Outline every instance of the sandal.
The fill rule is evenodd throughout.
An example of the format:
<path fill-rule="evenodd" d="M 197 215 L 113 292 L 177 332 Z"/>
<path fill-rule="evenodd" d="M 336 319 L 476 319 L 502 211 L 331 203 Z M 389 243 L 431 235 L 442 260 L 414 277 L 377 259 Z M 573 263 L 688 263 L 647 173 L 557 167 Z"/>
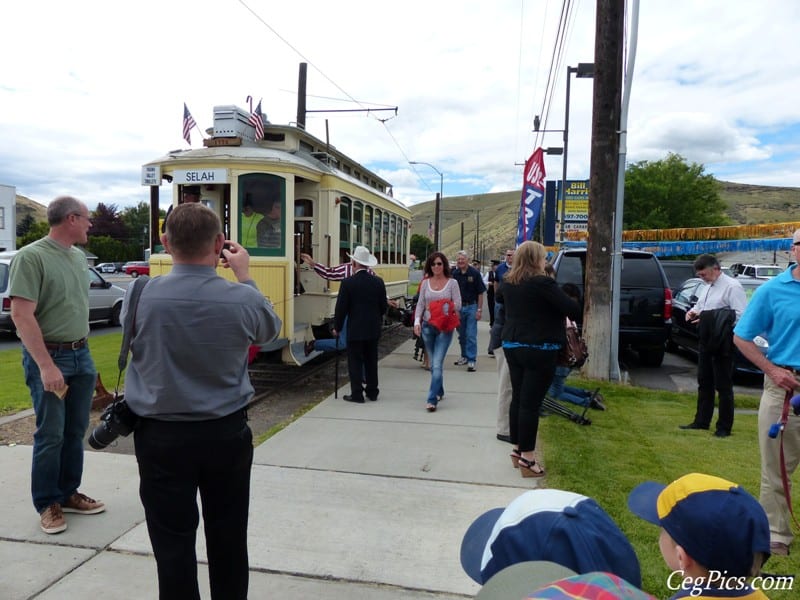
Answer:
<path fill-rule="evenodd" d="M 518 449 L 513 449 L 511 454 L 510 455 L 513 467 L 515 468 L 519 468 L 519 461 L 521 457 L 521 455 Z"/>
<path fill-rule="evenodd" d="M 526 478 L 533 477 L 537 478 L 545 476 L 545 470 L 534 460 L 530 461 L 520 456 L 518 463 L 522 477 Z"/>
<path fill-rule="evenodd" d="M 435 412 L 437 408 L 436 405 L 429 403 L 426 406 L 426 410 L 429 412 Z"/>

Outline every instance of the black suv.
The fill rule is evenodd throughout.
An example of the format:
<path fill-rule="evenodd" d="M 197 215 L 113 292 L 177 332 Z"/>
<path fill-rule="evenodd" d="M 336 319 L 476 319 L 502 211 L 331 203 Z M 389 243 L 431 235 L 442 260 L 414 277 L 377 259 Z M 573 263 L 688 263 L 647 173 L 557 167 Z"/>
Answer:
<path fill-rule="evenodd" d="M 672 293 L 661 264 L 651 252 L 624 250 L 621 274 L 621 286 L 619 324 L 619 349 L 629 346 L 636 350 L 643 366 L 660 366 L 663 361 L 666 343 L 671 325 Z M 585 248 L 561 250 L 553 262 L 558 284 L 572 283 L 580 289 L 582 304 L 585 285 L 586 261 L 587 253 Z"/>

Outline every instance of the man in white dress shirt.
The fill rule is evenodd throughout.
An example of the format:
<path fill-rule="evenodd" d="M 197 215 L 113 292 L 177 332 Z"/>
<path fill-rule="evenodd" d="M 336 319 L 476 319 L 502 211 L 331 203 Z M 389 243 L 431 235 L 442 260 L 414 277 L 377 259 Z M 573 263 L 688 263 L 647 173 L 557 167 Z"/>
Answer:
<path fill-rule="evenodd" d="M 733 327 L 744 311 L 747 301 L 745 293 L 739 281 L 721 272 L 719 261 L 711 254 L 701 254 L 693 263 L 696 275 L 709 285 L 700 297 L 694 307 L 686 313 L 686 320 L 697 323 L 699 339 L 698 352 L 698 394 L 696 414 L 692 423 L 680 426 L 681 429 L 709 429 L 714 410 L 715 389 L 719 397 L 719 409 L 715 437 L 728 437 L 731 433 L 734 418 L 733 369 Z"/>

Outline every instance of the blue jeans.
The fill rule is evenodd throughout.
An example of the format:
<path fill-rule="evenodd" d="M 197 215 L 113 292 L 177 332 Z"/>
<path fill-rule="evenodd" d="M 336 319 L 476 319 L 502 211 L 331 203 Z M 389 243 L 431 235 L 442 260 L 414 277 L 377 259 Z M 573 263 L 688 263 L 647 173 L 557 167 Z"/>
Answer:
<path fill-rule="evenodd" d="M 565 380 L 571 371 L 570 367 L 561 366 L 557 366 L 547 396 L 557 400 L 567 401 L 583 407 L 587 406 L 591 402 L 592 393 L 584 389 L 565 385 Z"/>
<path fill-rule="evenodd" d="M 314 342 L 314 350 L 324 352 L 346 349 L 347 345 L 347 331 L 348 317 L 345 317 L 342 329 L 339 333 L 338 342 L 338 347 L 336 338 L 330 338 L 316 339 Z"/>
<path fill-rule="evenodd" d="M 80 486 L 83 468 L 83 441 L 88 425 L 92 399 L 96 383 L 97 374 L 88 345 L 76 350 L 51 351 L 50 355 L 61 372 L 69 389 L 63 401 L 53 393 L 44 391 L 38 365 L 23 346 L 22 363 L 26 383 L 29 387 L 36 418 L 36 427 L 33 443 L 31 492 L 35 509 L 40 512 L 54 503 L 64 503 Z"/>
<path fill-rule="evenodd" d="M 477 307 L 477 303 L 473 303 L 472 305 L 462 306 L 460 313 L 460 323 L 458 329 L 458 339 L 461 351 L 461 356 L 469 362 L 475 362 L 477 357 L 477 321 L 476 317 Z"/>
<path fill-rule="evenodd" d="M 438 401 L 437 397 L 444 396 L 443 379 L 443 366 L 446 355 L 452 340 L 453 335 L 452 331 L 445 333 L 440 331 L 427 323 L 423 323 L 421 331 L 430 362 L 431 372 L 431 381 L 427 401 L 429 404 L 437 405 Z"/>

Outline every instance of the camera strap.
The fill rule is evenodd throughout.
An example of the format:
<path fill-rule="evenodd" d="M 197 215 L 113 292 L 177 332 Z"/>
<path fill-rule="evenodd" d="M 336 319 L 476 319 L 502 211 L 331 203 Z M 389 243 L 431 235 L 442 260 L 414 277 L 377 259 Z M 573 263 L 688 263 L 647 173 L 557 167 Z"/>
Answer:
<path fill-rule="evenodd" d="M 122 324 L 123 334 L 120 352 L 118 359 L 119 374 L 114 396 L 118 396 L 118 392 L 121 380 L 122 372 L 126 369 L 131 342 L 135 329 L 135 320 L 140 297 L 144 288 L 150 280 L 150 276 L 142 275 L 132 282 L 127 291 L 127 310 Z"/>

